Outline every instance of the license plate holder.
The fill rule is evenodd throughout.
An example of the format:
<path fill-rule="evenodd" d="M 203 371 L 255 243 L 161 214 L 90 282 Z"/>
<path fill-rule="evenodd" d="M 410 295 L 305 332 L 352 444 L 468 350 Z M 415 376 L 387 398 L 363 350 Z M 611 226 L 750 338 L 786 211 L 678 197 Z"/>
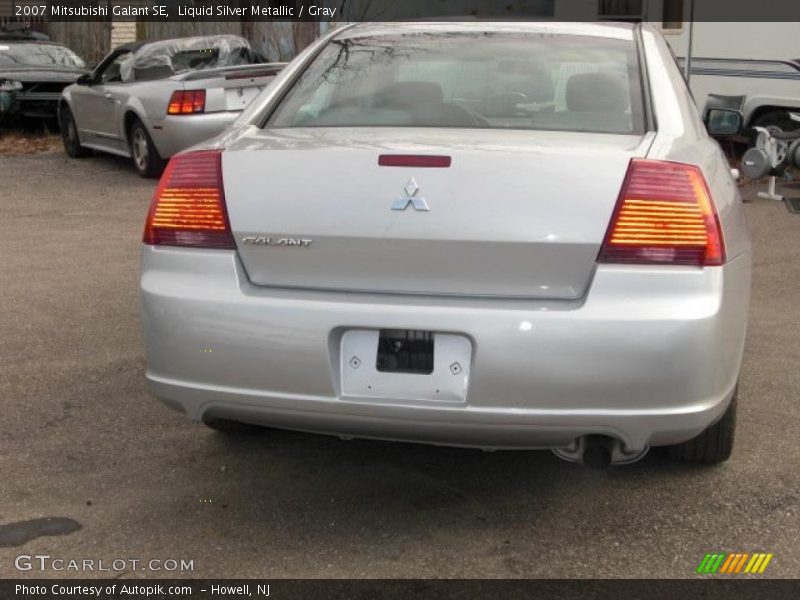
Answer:
<path fill-rule="evenodd" d="M 242 110 L 247 107 L 254 98 L 260 93 L 261 89 L 260 87 L 255 86 L 253 87 L 244 87 L 228 88 L 226 91 L 226 101 L 228 110 Z"/>
<path fill-rule="evenodd" d="M 471 340 L 464 335 L 413 330 L 348 330 L 343 333 L 340 342 L 339 370 L 342 396 L 348 398 L 381 399 L 414 402 L 466 402 L 473 349 Z M 406 343 L 407 337 L 412 345 L 396 348 L 392 342 L 402 341 Z"/>

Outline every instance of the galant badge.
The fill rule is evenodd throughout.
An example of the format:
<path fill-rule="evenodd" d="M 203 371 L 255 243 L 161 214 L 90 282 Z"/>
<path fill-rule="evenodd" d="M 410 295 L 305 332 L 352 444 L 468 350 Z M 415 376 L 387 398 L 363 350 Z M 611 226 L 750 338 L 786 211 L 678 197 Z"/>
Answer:
<path fill-rule="evenodd" d="M 413 176 L 404 187 L 406 197 L 395 199 L 391 205 L 391 209 L 401 211 L 406 209 L 409 204 L 412 204 L 414 209 L 418 211 L 429 211 L 430 209 L 425 199 L 416 195 L 419 189 L 418 185 Z"/>
<path fill-rule="evenodd" d="M 313 239 L 294 237 L 289 237 L 275 238 L 264 235 L 248 235 L 241 238 L 242 243 L 248 245 L 271 247 L 284 247 L 307 248 L 313 243 Z"/>

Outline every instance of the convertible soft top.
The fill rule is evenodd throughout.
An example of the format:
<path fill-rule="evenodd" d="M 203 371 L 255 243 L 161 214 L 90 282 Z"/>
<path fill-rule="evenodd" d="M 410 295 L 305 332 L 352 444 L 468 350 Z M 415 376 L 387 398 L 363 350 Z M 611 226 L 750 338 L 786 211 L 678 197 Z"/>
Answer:
<path fill-rule="evenodd" d="M 252 61 L 244 59 L 250 55 L 250 45 L 244 38 L 234 35 L 214 35 L 132 43 L 121 48 L 131 50 L 131 56 L 120 65 L 120 71 L 123 81 L 153 79 L 168 77 L 183 71 L 247 64 Z"/>

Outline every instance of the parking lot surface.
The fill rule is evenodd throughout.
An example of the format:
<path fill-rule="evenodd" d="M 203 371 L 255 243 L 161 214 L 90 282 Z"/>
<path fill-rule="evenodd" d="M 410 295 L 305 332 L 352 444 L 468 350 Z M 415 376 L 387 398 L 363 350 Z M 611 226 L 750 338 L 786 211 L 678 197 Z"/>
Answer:
<path fill-rule="evenodd" d="M 78 161 L 54 153 L 0 159 L 0 526 L 49 517 L 74 520 L 36 522 L 0 533 L 0 577 L 30 576 L 357 577 L 691 577 L 706 552 L 774 552 L 766 575 L 796 578 L 800 573 L 800 219 L 780 203 L 756 198 L 753 186 L 742 191 L 753 200 L 746 208 L 755 244 L 753 290 L 746 351 L 741 379 L 737 443 L 730 462 L 710 469 L 672 464 L 656 451 L 635 465 L 598 472 L 560 461 L 548 452 L 486 452 L 334 438 L 273 430 L 233 439 L 191 422 L 151 397 L 146 390 L 137 293 L 141 233 L 154 182 L 140 179 L 125 160 L 97 156 Z M 141 565 L 108 572 L 17 571 L 15 556 L 41 554 L 68 560 L 191 560 L 192 572 L 143 571 Z"/>

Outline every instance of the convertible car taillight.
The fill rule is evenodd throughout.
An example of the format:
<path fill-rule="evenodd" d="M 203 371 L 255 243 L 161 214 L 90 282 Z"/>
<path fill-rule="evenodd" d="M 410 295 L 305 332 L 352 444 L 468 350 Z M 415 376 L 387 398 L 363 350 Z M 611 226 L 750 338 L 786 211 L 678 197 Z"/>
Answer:
<path fill-rule="evenodd" d="M 167 110 L 168 115 L 183 115 L 199 113 L 203 113 L 205 109 L 206 90 L 178 90 L 172 93 Z"/>
<path fill-rule="evenodd" d="M 235 249 L 225 205 L 221 168 L 221 152 L 217 150 L 206 150 L 177 155 L 171 159 L 155 192 L 148 215 L 143 238 L 144 244 L 161 245 Z"/>
<path fill-rule="evenodd" d="M 700 169 L 694 165 L 658 160 L 632 159 L 629 166 L 598 260 L 604 263 L 632 263 L 713 266 L 723 265 L 725 259 L 724 241 L 718 217 L 707 185 Z"/>

